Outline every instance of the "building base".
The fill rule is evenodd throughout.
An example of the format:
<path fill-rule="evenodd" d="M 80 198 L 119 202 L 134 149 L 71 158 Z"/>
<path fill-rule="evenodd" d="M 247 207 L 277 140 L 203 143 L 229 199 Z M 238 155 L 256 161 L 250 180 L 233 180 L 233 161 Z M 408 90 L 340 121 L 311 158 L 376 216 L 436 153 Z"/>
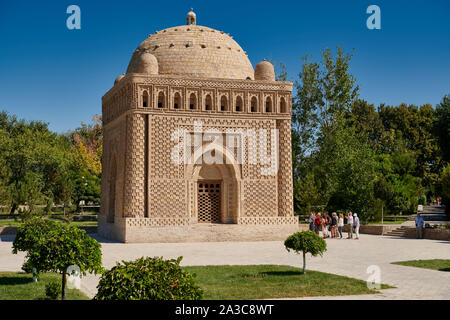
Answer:
<path fill-rule="evenodd" d="M 238 241 L 267 241 L 284 240 L 290 235 L 301 230 L 297 219 L 290 219 L 298 222 L 283 224 L 264 225 L 252 224 L 215 224 L 199 223 L 176 226 L 131 226 L 126 223 L 126 219 L 121 219 L 113 223 L 107 223 L 103 221 L 99 221 L 98 234 L 102 237 L 108 239 L 126 243 L 139 243 L 151 242 L 155 243 L 188 242 L 215 242 Z"/>

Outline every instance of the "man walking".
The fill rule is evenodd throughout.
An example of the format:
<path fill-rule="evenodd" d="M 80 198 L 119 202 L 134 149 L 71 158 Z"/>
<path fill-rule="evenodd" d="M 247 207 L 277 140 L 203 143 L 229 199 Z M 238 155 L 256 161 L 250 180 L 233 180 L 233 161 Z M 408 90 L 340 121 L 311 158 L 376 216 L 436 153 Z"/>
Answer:
<path fill-rule="evenodd" d="M 350 211 L 347 215 L 347 224 L 349 225 L 348 238 L 346 239 L 353 239 L 353 217 L 351 212 Z"/>
<path fill-rule="evenodd" d="M 354 239 L 359 239 L 359 232 L 360 224 L 359 219 L 357 215 L 357 213 L 354 213 L 353 215 L 354 219 L 354 223 L 356 238 Z"/>
<path fill-rule="evenodd" d="M 422 239 L 423 233 L 423 222 L 424 222 L 422 217 L 421 217 L 420 213 L 417 213 L 417 215 L 415 219 L 416 231 L 417 237 L 418 239 Z"/>

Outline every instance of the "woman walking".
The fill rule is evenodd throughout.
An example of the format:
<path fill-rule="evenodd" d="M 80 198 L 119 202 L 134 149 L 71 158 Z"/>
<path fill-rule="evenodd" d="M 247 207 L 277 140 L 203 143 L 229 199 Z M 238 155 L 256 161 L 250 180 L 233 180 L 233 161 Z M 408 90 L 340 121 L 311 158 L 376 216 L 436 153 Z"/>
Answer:
<path fill-rule="evenodd" d="M 323 237 L 324 239 L 328 237 L 328 217 L 327 213 L 324 213 L 324 215 L 322 219 L 322 229 Z"/>
<path fill-rule="evenodd" d="M 315 217 L 314 212 L 310 212 L 309 219 L 309 229 L 310 231 L 314 231 L 315 227 L 314 229 L 314 223 Z"/>
<path fill-rule="evenodd" d="M 348 235 L 347 239 L 353 239 L 353 217 L 351 212 L 348 212 L 347 219 L 347 223 L 349 227 Z"/>
<path fill-rule="evenodd" d="M 340 237 L 341 240 L 343 237 L 342 233 L 344 225 L 344 216 L 341 212 L 339 215 L 338 225 L 338 229 Z"/>

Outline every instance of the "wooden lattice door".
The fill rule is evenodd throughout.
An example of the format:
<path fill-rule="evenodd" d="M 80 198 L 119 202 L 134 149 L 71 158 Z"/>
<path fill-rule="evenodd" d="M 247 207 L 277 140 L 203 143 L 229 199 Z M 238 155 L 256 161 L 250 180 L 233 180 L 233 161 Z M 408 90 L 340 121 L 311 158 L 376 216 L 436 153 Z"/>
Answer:
<path fill-rule="evenodd" d="M 221 186 L 220 182 L 210 181 L 203 181 L 198 183 L 198 222 L 205 223 L 216 223 L 220 222 L 221 198 Z"/>

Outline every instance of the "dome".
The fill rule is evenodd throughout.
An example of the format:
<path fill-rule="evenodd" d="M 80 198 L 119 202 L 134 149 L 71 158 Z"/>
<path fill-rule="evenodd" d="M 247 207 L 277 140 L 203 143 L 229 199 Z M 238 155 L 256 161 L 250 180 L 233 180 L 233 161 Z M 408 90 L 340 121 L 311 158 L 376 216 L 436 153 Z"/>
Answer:
<path fill-rule="evenodd" d="M 177 75 L 189 77 L 219 78 L 232 79 L 253 79 L 254 74 L 253 68 L 248 58 L 243 50 L 236 41 L 226 33 L 206 27 L 192 24 L 169 28 L 156 32 L 148 37 L 135 51 L 128 66 L 127 73 L 135 72 L 139 63 L 142 52 L 149 52 L 157 59 L 159 67 L 159 74 L 168 75 Z"/>
<path fill-rule="evenodd" d="M 275 81 L 275 75 L 274 66 L 269 62 L 264 59 L 264 60 L 257 64 L 255 68 L 255 72 L 254 76 L 255 80 L 274 81 Z"/>
<path fill-rule="evenodd" d="M 135 73 L 154 74 L 158 74 L 158 61 L 156 57 L 150 53 L 146 51 L 141 51 L 136 57 L 136 61 L 133 65 L 129 65 L 127 72 L 128 73 Z"/>
<path fill-rule="evenodd" d="M 124 75 L 120 75 L 115 79 L 114 84 L 115 85 L 121 81 L 124 77 Z"/>

